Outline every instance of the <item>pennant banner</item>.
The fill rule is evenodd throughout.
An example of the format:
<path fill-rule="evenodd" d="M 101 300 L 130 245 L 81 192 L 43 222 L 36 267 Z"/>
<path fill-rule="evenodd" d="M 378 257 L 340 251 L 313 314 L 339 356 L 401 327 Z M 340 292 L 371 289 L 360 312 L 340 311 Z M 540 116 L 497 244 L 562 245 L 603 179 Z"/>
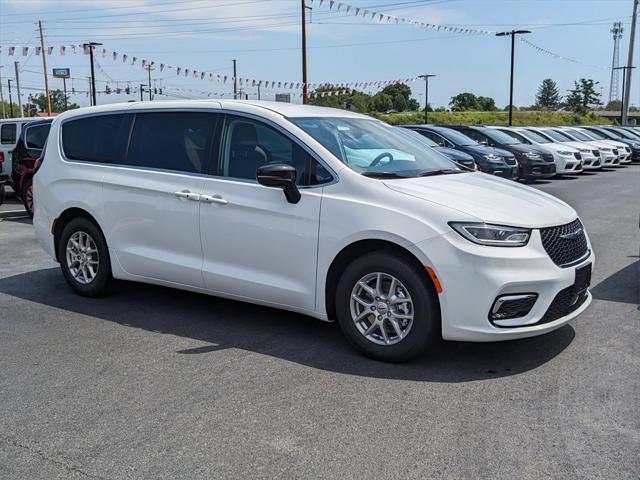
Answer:
<path fill-rule="evenodd" d="M 566 57 L 560 55 L 545 49 L 534 44 L 523 37 L 519 36 L 519 40 L 526 45 L 534 49 L 539 52 L 557 59 L 574 63 L 594 68 L 610 70 L 611 67 L 599 65 L 595 65 L 582 62 Z"/>

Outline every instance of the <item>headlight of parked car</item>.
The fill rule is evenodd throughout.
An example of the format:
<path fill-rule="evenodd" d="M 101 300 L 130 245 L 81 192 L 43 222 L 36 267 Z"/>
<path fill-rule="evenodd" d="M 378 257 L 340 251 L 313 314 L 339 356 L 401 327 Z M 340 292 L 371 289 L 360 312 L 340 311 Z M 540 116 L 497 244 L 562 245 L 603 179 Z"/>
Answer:
<path fill-rule="evenodd" d="M 531 152 L 527 152 L 523 153 L 524 158 L 525 157 L 532 160 L 537 160 L 542 158 L 543 157 L 539 154 Z"/>
<path fill-rule="evenodd" d="M 573 156 L 573 153 L 569 151 L 558 151 L 558 154 L 564 156 Z"/>
<path fill-rule="evenodd" d="M 578 150 L 582 153 L 590 153 L 591 151 L 590 149 L 582 148 L 578 148 Z"/>
<path fill-rule="evenodd" d="M 452 222 L 448 224 L 457 232 L 469 241 L 480 245 L 510 247 L 517 247 L 526 245 L 530 237 L 531 231 L 530 229 L 480 223 L 464 223 Z"/>

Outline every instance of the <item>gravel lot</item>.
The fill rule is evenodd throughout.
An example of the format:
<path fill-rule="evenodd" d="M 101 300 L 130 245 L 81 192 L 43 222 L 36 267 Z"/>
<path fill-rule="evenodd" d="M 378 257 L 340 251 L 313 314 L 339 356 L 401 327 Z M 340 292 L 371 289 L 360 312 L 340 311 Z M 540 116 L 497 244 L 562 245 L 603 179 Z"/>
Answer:
<path fill-rule="evenodd" d="M 442 343 L 431 354 L 411 363 L 390 366 L 354 354 L 333 325 L 289 313 L 169 289 L 121 282 L 107 299 L 87 299 L 72 295 L 57 267 L 36 245 L 30 220 L 15 217 L 0 219 L 0 479 L 148 478 L 153 479 L 269 478 L 538 479 L 578 478 L 637 479 L 640 471 L 640 268 L 639 247 L 640 165 L 539 183 L 534 186 L 558 196 L 575 207 L 589 230 L 597 257 L 592 292 L 596 300 L 583 316 L 554 333 L 527 340 L 492 344 Z M 19 207 L 18 202 L 4 205 L 3 212 Z"/>

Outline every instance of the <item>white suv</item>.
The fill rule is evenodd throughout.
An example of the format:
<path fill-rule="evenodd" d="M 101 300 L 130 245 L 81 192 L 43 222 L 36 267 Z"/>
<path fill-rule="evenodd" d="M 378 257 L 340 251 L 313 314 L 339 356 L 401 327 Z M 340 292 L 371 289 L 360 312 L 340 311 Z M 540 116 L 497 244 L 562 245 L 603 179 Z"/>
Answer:
<path fill-rule="evenodd" d="M 423 143 L 378 120 L 342 110 L 270 102 L 198 101 L 120 104 L 76 110 L 62 114 L 53 122 L 42 164 L 34 179 L 35 229 L 39 244 L 60 263 L 65 280 L 81 295 L 101 295 L 112 278 L 152 283 L 285 309 L 325 320 L 337 320 L 346 337 L 365 354 L 382 360 L 401 361 L 423 352 L 432 339 L 491 341 L 535 336 L 561 327 L 587 308 L 593 255 L 589 239 L 574 209 L 551 195 L 497 177 L 464 169 Z"/>

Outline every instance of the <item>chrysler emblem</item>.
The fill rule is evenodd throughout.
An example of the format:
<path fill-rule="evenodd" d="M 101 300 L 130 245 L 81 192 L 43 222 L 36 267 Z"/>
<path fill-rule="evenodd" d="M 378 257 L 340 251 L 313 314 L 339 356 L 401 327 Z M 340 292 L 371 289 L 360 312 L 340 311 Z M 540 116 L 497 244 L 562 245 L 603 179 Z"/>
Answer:
<path fill-rule="evenodd" d="M 580 228 L 576 230 L 575 231 L 563 234 L 560 235 L 560 238 L 568 240 L 574 240 L 578 238 L 583 232 L 583 230 L 584 229 Z"/>

